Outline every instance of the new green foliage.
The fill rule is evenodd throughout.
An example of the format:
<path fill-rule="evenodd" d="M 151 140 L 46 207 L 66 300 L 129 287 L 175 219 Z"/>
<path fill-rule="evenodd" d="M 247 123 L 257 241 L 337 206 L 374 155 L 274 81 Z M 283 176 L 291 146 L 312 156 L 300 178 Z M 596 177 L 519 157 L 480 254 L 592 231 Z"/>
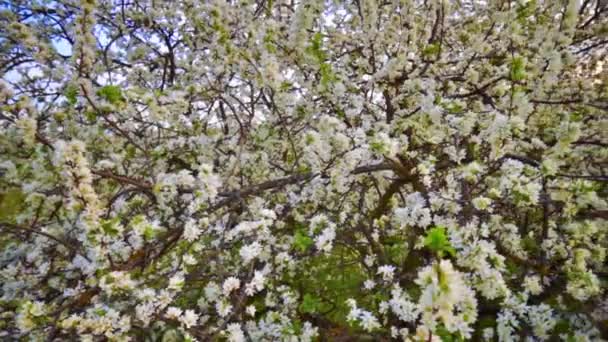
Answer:
<path fill-rule="evenodd" d="M 424 245 L 431 250 L 436 253 L 441 258 L 446 254 L 455 255 L 455 249 L 451 245 L 446 234 L 446 228 L 441 226 L 436 226 L 429 230 L 424 240 Z"/>
<path fill-rule="evenodd" d="M 102 86 L 97 92 L 97 95 L 109 102 L 109 103 L 113 104 L 117 104 L 123 101 L 125 101 L 124 100 L 121 89 L 117 86 L 113 85 Z"/>

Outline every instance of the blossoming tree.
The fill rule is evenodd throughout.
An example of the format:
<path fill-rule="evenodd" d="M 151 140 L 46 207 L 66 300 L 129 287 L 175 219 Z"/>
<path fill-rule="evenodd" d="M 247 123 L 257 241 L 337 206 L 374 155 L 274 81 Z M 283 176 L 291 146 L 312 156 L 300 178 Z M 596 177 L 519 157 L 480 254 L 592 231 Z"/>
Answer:
<path fill-rule="evenodd" d="M 14 0 L 0 4 L 0 284 L 0 336 L 53 340 L 324 341 L 383 340 L 430 341 L 481 340 L 598 340 L 608 337 L 607 263 L 608 203 L 608 4 L 601 0 L 530 0 L 274 1 Z"/>

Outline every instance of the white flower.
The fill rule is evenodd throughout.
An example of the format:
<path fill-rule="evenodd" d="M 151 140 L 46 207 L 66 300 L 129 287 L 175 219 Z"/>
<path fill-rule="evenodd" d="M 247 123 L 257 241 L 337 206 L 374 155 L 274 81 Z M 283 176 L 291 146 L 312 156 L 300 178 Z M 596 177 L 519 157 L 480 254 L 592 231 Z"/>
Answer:
<path fill-rule="evenodd" d="M 399 153 L 399 144 L 397 140 L 390 137 L 387 133 L 383 132 L 379 132 L 371 138 L 369 144 L 371 148 L 375 153 L 389 157 L 394 157 L 398 151 Z"/>
<path fill-rule="evenodd" d="M 396 267 L 391 265 L 383 265 L 378 268 L 377 274 L 382 275 L 384 281 L 390 281 L 393 279 L 395 270 L 396 270 Z"/>
<path fill-rule="evenodd" d="M 528 290 L 531 294 L 536 295 L 540 294 L 542 291 L 541 279 L 538 275 L 535 275 L 531 276 L 525 276 L 523 285 L 526 290 Z"/>
<path fill-rule="evenodd" d="M 559 165 L 557 161 L 553 159 L 549 158 L 542 161 L 542 172 L 547 176 L 552 176 L 556 174 L 559 169 Z"/>
<path fill-rule="evenodd" d="M 44 315 L 46 311 L 44 305 L 44 303 L 39 301 L 34 301 L 29 308 L 29 312 L 32 316 L 37 317 Z"/>
<path fill-rule="evenodd" d="M 185 240 L 186 239 L 189 243 L 198 239 L 201 233 L 201 231 L 197 225 L 196 221 L 192 220 L 189 220 L 184 226 L 184 230 L 183 235 Z"/>
<path fill-rule="evenodd" d="M 406 292 L 403 292 L 401 288 L 396 286 L 391 292 L 392 297 L 388 304 L 389 304 L 390 308 L 395 314 L 399 319 L 405 322 L 412 322 L 418 318 L 419 314 L 417 304 L 409 300 L 409 297 Z"/>
<path fill-rule="evenodd" d="M 222 184 L 220 177 L 213 172 L 213 165 L 203 163 L 199 167 L 198 179 L 200 180 L 202 186 L 205 190 L 203 193 L 205 194 L 204 198 L 213 198 L 217 195 L 218 191 Z"/>
<path fill-rule="evenodd" d="M 364 259 L 365 266 L 372 267 L 375 262 L 375 256 L 373 255 L 366 255 Z"/>
<path fill-rule="evenodd" d="M 477 162 L 475 161 L 469 164 L 465 165 L 462 169 L 462 177 L 466 180 L 472 182 L 476 181 L 479 174 L 484 172 L 485 171 L 485 167 Z"/>
<path fill-rule="evenodd" d="M 181 316 L 182 312 L 182 310 L 176 307 L 169 307 L 166 311 L 166 312 L 165 316 L 170 319 L 177 319 Z"/>
<path fill-rule="evenodd" d="M 576 275 L 573 279 L 568 282 L 566 289 L 569 294 L 576 299 L 581 301 L 585 301 L 590 297 L 595 295 L 601 292 L 600 282 L 598 278 L 594 273 L 589 271 L 585 272 L 582 272 Z"/>
<path fill-rule="evenodd" d="M 529 322 L 533 329 L 534 335 L 542 339 L 546 339 L 550 336 L 548 334 L 553 328 L 556 325 L 557 321 L 553 315 L 553 310 L 547 304 L 541 304 L 537 306 L 529 306 L 527 311 Z"/>
<path fill-rule="evenodd" d="M 490 199 L 486 197 L 477 197 L 472 200 L 472 202 L 474 207 L 478 210 L 485 210 L 489 207 L 492 202 L 491 199 Z"/>
<path fill-rule="evenodd" d="M 36 139 L 37 123 L 35 119 L 28 117 L 22 117 L 16 120 L 15 119 L 15 124 L 21 131 L 24 143 L 30 146 L 34 144 Z"/>
<path fill-rule="evenodd" d="M 517 319 L 511 310 L 504 310 L 498 314 L 497 319 L 497 333 L 499 341 L 509 341 L 514 340 L 513 335 L 512 335 L 515 330 L 519 325 L 519 323 Z"/>
<path fill-rule="evenodd" d="M 245 293 L 249 296 L 251 296 L 260 291 L 264 289 L 264 284 L 266 279 L 264 273 L 261 271 L 256 270 L 254 274 L 254 276 L 251 282 L 247 284 L 246 285 Z"/>
<path fill-rule="evenodd" d="M 264 217 L 269 219 L 274 220 L 277 218 L 276 214 L 273 210 L 265 209 L 261 209 L 260 211 L 260 215 Z"/>
<path fill-rule="evenodd" d="M 357 307 L 357 304 L 355 300 L 351 298 L 346 301 L 347 305 L 352 308 L 347 316 L 348 321 L 359 321 L 364 330 L 368 331 L 368 332 L 381 326 L 376 318 L 371 312 L 363 310 Z"/>
<path fill-rule="evenodd" d="M 380 325 L 376 317 L 371 314 L 370 312 L 366 311 L 362 311 L 359 317 L 361 324 L 362 328 L 368 332 L 380 327 Z"/>
<path fill-rule="evenodd" d="M 418 192 L 407 195 L 405 201 L 406 207 L 400 208 L 396 208 L 394 211 L 394 216 L 395 220 L 400 227 L 411 226 L 427 227 L 432 223 L 432 219 L 430 209 L 426 207 L 426 201 L 422 194 Z"/>
<path fill-rule="evenodd" d="M 319 230 L 328 226 L 332 224 L 331 223 L 324 214 L 318 214 L 311 218 L 309 226 L 311 231 L 309 232 L 312 234 Z"/>
<path fill-rule="evenodd" d="M 130 274 L 125 272 L 119 271 L 113 271 L 107 276 L 103 278 L 100 285 L 102 288 L 106 286 L 113 287 L 111 288 L 126 290 L 133 289 L 136 285 L 135 281 L 130 278 Z M 112 280 L 110 284 L 106 285 L 105 283 L 108 279 Z"/>
<path fill-rule="evenodd" d="M 442 260 L 438 263 L 435 263 L 422 269 L 419 273 L 415 282 L 421 286 L 422 293 L 419 298 L 418 309 L 422 314 L 421 322 L 426 326 L 432 327 L 441 322 L 449 332 L 457 332 L 466 338 L 470 338 L 472 330 L 471 325 L 476 321 L 477 315 L 477 303 L 474 292 L 465 284 L 461 273 L 455 270 L 449 260 Z"/>
<path fill-rule="evenodd" d="M 373 289 L 374 288 L 376 284 L 373 280 L 369 279 L 367 279 L 364 283 L 364 289 L 369 290 Z"/>
<path fill-rule="evenodd" d="M 233 306 L 227 302 L 223 301 L 218 301 L 215 306 L 219 316 L 221 317 L 225 317 L 232 312 Z"/>
<path fill-rule="evenodd" d="M 167 306 L 172 302 L 174 297 L 174 293 L 171 291 L 163 289 L 164 290 L 161 290 L 157 298 L 156 297 L 156 302 L 160 308 L 163 308 Z"/>
<path fill-rule="evenodd" d="M 261 252 L 262 251 L 262 247 L 259 242 L 256 241 L 249 245 L 247 245 L 243 246 L 240 250 L 240 255 L 243 260 L 245 264 L 247 264 L 257 257 Z"/>
<path fill-rule="evenodd" d="M 169 279 L 168 289 L 171 290 L 179 290 L 183 287 L 185 279 L 184 280 L 184 275 L 181 273 L 177 273 Z"/>
<path fill-rule="evenodd" d="M 197 260 L 190 254 L 186 254 L 183 256 L 183 260 L 184 264 L 189 265 L 193 265 L 197 263 Z"/>
<path fill-rule="evenodd" d="M 256 307 L 254 305 L 250 305 L 246 307 L 246 312 L 249 316 L 254 317 L 256 312 Z"/>
<path fill-rule="evenodd" d="M 358 308 L 355 300 L 353 299 L 348 299 L 347 302 L 347 306 L 348 304 L 351 308 L 348 315 L 347 316 L 347 320 L 350 321 L 357 321 L 362 311 L 362 310 Z"/>
<path fill-rule="evenodd" d="M 485 328 L 483 331 L 483 337 L 484 341 L 492 341 L 494 336 L 494 328 L 490 327 L 489 328 Z"/>
<path fill-rule="evenodd" d="M 315 238 L 315 245 L 318 250 L 325 252 L 330 252 L 333 246 L 332 243 L 336 236 L 336 234 L 335 230 L 332 225 L 329 227 L 324 229 L 321 234 Z"/>
<path fill-rule="evenodd" d="M 28 314 L 25 313 L 21 313 L 16 316 L 16 324 L 18 328 L 21 332 L 27 332 L 33 329 L 36 325 L 35 323 Z"/>
<path fill-rule="evenodd" d="M 302 333 L 300 337 L 300 341 L 303 342 L 311 342 L 314 338 L 318 336 L 318 329 L 317 327 L 313 327 L 311 323 L 309 322 L 305 322 L 304 325 Z"/>
<path fill-rule="evenodd" d="M 245 336 L 243 332 L 239 323 L 229 323 L 226 330 L 228 333 L 228 341 L 231 342 L 244 342 L 246 341 Z"/>
<path fill-rule="evenodd" d="M 94 262 L 90 262 L 85 258 L 81 255 L 77 254 L 72 261 L 72 267 L 80 269 L 83 273 L 88 275 L 94 273 L 97 267 L 95 263 Z"/>
<path fill-rule="evenodd" d="M 233 240 L 237 235 L 244 235 L 252 233 L 257 229 L 261 227 L 263 223 L 263 221 L 243 221 L 245 222 L 241 222 L 231 230 L 228 232 L 227 239 L 229 241 Z"/>
<path fill-rule="evenodd" d="M 222 288 L 224 295 L 228 296 L 231 292 L 239 288 L 240 286 L 240 281 L 238 278 L 234 277 L 228 277 L 224 282 Z"/>
<path fill-rule="evenodd" d="M 435 334 L 431 334 L 428 327 L 425 325 L 418 325 L 416 331 L 416 338 L 413 340 L 418 341 L 439 342 L 441 342 L 441 338 Z"/>
<path fill-rule="evenodd" d="M 194 310 L 186 310 L 183 315 L 179 320 L 186 328 L 189 328 L 197 324 L 199 317 Z"/>
<path fill-rule="evenodd" d="M 74 327 L 80 321 L 80 317 L 78 315 L 74 314 L 71 315 L 60 322 L 60 326 L 65 329 L 68 329 Z"/>
<path fill-rule="evenodd" d="M 140 304 L 135 307 L 136 317 L 136 318 L 142 322 L 143 322 L 144 327 L 146 327 L 150 324 L 151 317 L 154 313 L 154 305 L 150 302 L 147 302 Z"/>
<path fill-rule="evenodd" d="M 204 291 L 205 297 L 211 302 L 216 301 L 218 298 L 221 292 L 221 290 L 217 283 L 213 282 L 210 282 L 205 286 Z"/>

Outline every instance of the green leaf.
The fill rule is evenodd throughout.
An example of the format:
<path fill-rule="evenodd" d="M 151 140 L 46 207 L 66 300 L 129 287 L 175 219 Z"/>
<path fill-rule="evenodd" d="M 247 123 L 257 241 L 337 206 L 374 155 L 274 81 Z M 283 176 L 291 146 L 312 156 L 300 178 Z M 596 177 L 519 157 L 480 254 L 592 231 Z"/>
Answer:
<path fill-rule="evenodd" d="M 103 98 L 112 104 L 116 104 L 124 101 L 121 90 L 118 86 L 110 85 L 108 85 L 101 88 L 97 91 L 97 95 Z"/>
<path fill-rule="evenodd" d="M 158 234 L 158 233 L 159 232 L 150 225 L 149 225 L 145 227 L 144 230 L 143 234 L 146 241 L 150 241 L 154 239 Z"/>
<path fill-rule="evenodd" d="M 119 232 L 119 228 L 118 230 L 117 226 L 120 222 L 120 218 L 112 218 L 114 219 L 106 220 L 102 220 L 101 223 L 101 227 L 103 231 L 107 234 L 111 236 L 116 236 Z"/>
<path fill-rule="evenodd" d="M 519 81 L 524 79 L 525 77 L 525 60 L 521 57 L 516 57 L 512 59 L 511 64 L 510 78 L 514 81 Z"/>
<path fill-rule="evenodd" d="M 291 324 L 285 327 L 282 331 L 284 335 L 300 335 L 302 331 L 302 323 L 301 321 L 296 319 L 297 320 L 293 320 Z"/>
<path fill-rule="evenodd" d="M 442 342 L 449 342 L 464 341 L 464 339 L 458 334 L 454 334 L 450 333 L 442 324 L 437 327 L 437 328 L 435 332 L 441 339 Z"/>
<path fill-rule="evenodd" d="M 570 332 L 570 326 L 569 321 L 561 319 L 563 320 L 559 320 L 555 326 L 553 331 L 557 334 L 565 334 L 569 332 Z"/>
<path fill-rule="evenodd" d="M 326 54 L 323 50 L 323 38 L 322 33 L 318 32 L 313 35 L 311 42 L 306 51 L 316 59 L 318 63 L 323 63 L 326 59 L 327 58 Z"/>
<path fill-rule="evenodd" d="M 517 19 L 521 24 L 525 24 L 528 17 L 530 17 L 534 16 L 536 8 L 537 5 L 535 0 L 534 0 L 519 5 L 517 9 L 516 10 L 517 15 Z"/>
<path fill-rule="evenodd" d="M 307 293 L 312 294 L 306 306 L 315 298 L 319 298 L 319 305 L 316 309 L 316 313 L 324 313 L 324 317 L 337 326 L 349 327 L 350 325 L 346 318 L 351 309 L 346 303 L 347 298 L 355 298 L 361 306 L 370 307 L 374 306 L 375 301 L 367 292 L 363 293 L 361 289 L 362 284 L 369 276 L 366 270 L 358 263 L 359 255 L 352 250 L 344 248 L 340 245 L 336 245 L 328 255 L 324 253 L 312 256 L 304 261 L 302 268 L 290 275 L 285 275 L 282 280 L 294 288 L 298 288 L 303 295 Z M 305 300 L 304 295 L 300 300 L 300 304 Z"/>
<path fill-rule="evenodd" d="M 98 115 L 94 112 L 92 111 L 88 111 L 84 113 L 84 114 L 88 121 L 92 122 L 96 120 L 97 116 Z"/>
<path fill-rule="evenodd" d="M 424 243 L 425 246 L 435 252 L 441 257 L 446 252 L 451 255 L 455 255 L 455 250 L 451 245 L 446 234 L 446 230 L 445 227 L 438 226 L 429 230 L 425 238 Z"/>
<path fill-rule="evenodd" d="M 264 37 L 263 41 L 266 48 L 270 53 L 276 53 L 277 49 L 274 43 L 274 37 L 272 31 L 268 31 Z"/>
<path fill-rule="evenodd" d="M 464 112 L 465 110 L 465 108 L 459 104 L 457 103 L 446 103 L 444 106 L 444 107 L 449 113 L 454 114 L 459 114 Z"/>
<path fill-rule="evenodd" d="M 441 49 L 440 48 L 439 44 L 430 44 L 423 49 L 422 54 L 427 57 L 431 57 L 439 54 Z"/>
<path fill-rule="evenodd" d="M 575 122 L 580 122 L 583 120 L 584 116 L 584 114 L 580 112 L 572 112 L 569 117 L 570 121 Z"/>
<path fill-rule="evenodd" d="M 164 342 L 173 342 L 182 341 L 183 337 L 181 333 L 177 330 L 171 327 L 170 328 L 166 330 L 163 334 L 161 341 Z"/>
<path fill-rule="evenodd" d="M 390 259 L 393 263 L 397 264 L 401 264 L 407 256 L 408 252 L 407 243 L 404 241 L 395 241 L 394 243 L 390 244 L 387 243 L 387 252 Z"/>
<path fill-rule="evenodd" d="M 77 101 L 78 89 L 75 85 L 68 85 L 65 90 L 64 94 L 70 105 L 75 105 Z"/>
<path fill-rule="evenodd" d="M 266 15 L 271 16 L 272 14 L 273 0 L 268 0 L 266 6 Z"/>
<path fill-rule="evenodd" d="M 135 146 L 131 145 L 128 145 L 125 150 L 126 152 L 126 157 L 129 158 L 134 158 L 136 154 L 137 150 L 136 150 Z"/>
<path fill-rule="evenodd" d="M 383 143 L 378 141 L 373 141 L 369 143 L 370 149 L 374 152 L 379 154 L 383 154 L 385 151 L 385 147 Z"/>
<path fill-rule="evenodd" d="M 4 193 L 0 193 L 0 222 L 14 222 L 16 216 L 21 210 L 24 204 L 25 196 L 19 188 L 13 188 Z"/>
<path fill-rule="evenodd" d="M 322 63 L 319 70 L 320 72 L 321 78 L 320 82 L 323 87 L 327 88 L 331 82 L 332 83 L 335 79 L 335 76 L 333 72 L 330 64 L 326 63 Z"/>
<path fill-rule="evenodd" d="M 283 91 L 287 91 L 293 86 L 291 82 L 285 81 L 283 81 L 280 86 L 280 90 Z"/>
<path fill-rule="evenodd" d="M 302 303 L 300 305 L 300 311 L 304 312 L 305 313 L 313 313 L 317 312 L 318 308 L 320 307 L 321 303 L 320 299 L 308 293 L 304 295 Z"/>
<path fill-rule="evenodd" d="M 101 308 L 95 310 L 95 314 L 96 314 L 101 317 L 103 317 L 107 314 L 106 310 L 105 310 Z"/>
<path fill-rule="evenodd" d="M 298 119 L 302 119 L 306 117 L 307 115 L 306 109 L 305 107 L 301 105 L 297 105 L 295 109 L 296 115 Z"/>
<path fill-rule="evenodd" d="M 314 243 L 312 238 L 306 235 L 303 231 L 299 230 L 298 230 L 295 235 L 294 243 L 292 244 L 296 247 L 295 248 L 302 252 L 305 252 Z"/>
<path fill-rule="evenodd" d="M 336 108 L 336 114 L 339 118 L 344 119 L 346 116 L 345 111 L 341 108 L 337 107 L 339 108 Z"/>

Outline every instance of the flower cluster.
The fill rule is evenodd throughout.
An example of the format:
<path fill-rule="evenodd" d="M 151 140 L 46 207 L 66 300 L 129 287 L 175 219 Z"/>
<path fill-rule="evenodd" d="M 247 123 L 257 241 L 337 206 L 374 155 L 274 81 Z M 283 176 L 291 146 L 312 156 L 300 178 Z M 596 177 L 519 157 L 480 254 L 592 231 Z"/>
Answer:
<path fill-rule="evenodd" d="M 388 340 L 417 341 L 596 341 L 608 339 L 608 173 L 608 89 L 607 7 L 604 0 L 399 1 L 245 0 L 134 1 L 84 0 L 76 1 L 4 1 L 0 13 L 0 333 L 0 340 L 93 341 L 321 341 Z"/>

